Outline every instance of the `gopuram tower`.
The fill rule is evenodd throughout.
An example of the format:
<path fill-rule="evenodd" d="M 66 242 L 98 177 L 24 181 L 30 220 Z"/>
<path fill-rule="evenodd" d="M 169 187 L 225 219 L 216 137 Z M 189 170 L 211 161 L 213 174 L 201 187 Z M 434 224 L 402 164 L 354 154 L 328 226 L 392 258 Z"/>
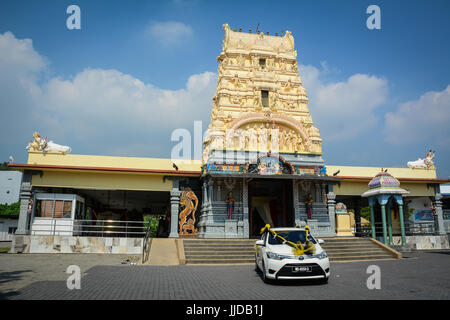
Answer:
<path fill-rule="evenodd" d="M 214 96 L 210 122 L 205 140 L 202 159 L 203 199 L 199 226 L 199 236 L 208 238 L 239 237 L 247 238 L 255 234 L 259 228 L 268 223 L 274 226 L 294 226 L 308 219 L 310 224 L 329 221 L 326 211 L 325 195 L 331 182 L 326 173 L 322 156 L 322 141 L 319 130 L 315 127 L 308 108 L 308 99 L 299 74 L 297 57 L 292 34 L 288 30 L 283 36 L 246 33 L 230 29 L 227 23 L 222 26 L 225 33 L 222 50 L 217 59 L 219 63 L 217 89 Z M 309 216 L 304 199 L 310 192 L 314 200 L 313 209 L 314 216 Z M 324 233 L 332 235 L 334 227 Z"/>

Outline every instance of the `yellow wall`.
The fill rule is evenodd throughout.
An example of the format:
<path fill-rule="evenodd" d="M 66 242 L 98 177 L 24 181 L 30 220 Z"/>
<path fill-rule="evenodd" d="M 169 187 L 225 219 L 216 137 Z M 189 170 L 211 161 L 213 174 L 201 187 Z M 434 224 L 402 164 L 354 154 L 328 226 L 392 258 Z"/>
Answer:
<path fill-rule="evenodd" d="M 32 186 L 59 187 L 93 189 L 116 190 L 131 190 L 154 191 L 170 191 L 172 188 L 172 181 L 167 179 L 163 183 L 163 175 L 138 174 L 126 173 L 93 172 L 77 171 L 68 171 L 44 170 L 41 178 L 39 175 L 33 175 L 32 180 Z"/>
<path fill-rule="evenodd" d="M 163 176 L 168 174 L 158 173 L 154 174 L 144 173 L 69 170 L 61 169 L 44 169 L 42 177 L 34 174 L 32 182 L 34 186 L 42 186 L 116 190 L 137 190 L 170 191 L 172 187 L 172 181 L 168 179 L 163 183 Z M 29 152 L 28 164 L 61 166 L 134 169 L 174 171 L 170 174 L 176 175 L 172 163 L 172 159 L 124 157 L 81 155 L 67 154 L 67 155 L 47 153 Z M 327 174 L 331 175 L 339 169 L 338 177 L 363 177 L 370 178 L 379 173 L 381 168 L 373 167 L 327 166 Z M 388 172 L 397 178 L 436 179 L 436 171 L 432 169 L 388 168 Z M 352 181 L 346 180 L 335 186 L 334 191 L 336 195 L 360 195 L 368 190 L 368 181 Z M 408 196 L 433 196 L 435 191 L 431 188 L 427 188 L 427 182 L 414 183 L 410 182 L 401 182 L 401 188 L 411 191 Z M 182 161 L 175 161 L 180 171 L 191 171 L 200 173 L 201 162 L 196 160 L 190 161 Z"/>
<path fill-rule="evenodd" d="M 334 185 L 334 193 L 337 195 L 360 195 L 369 190 L 368 181 L 363 182 L 357 181 L 345 181 L 340 183 L 342 185 Z M 434 188 L 427 188 L 427 183 L 417 183 L 401 182 L 400 187 L 410 192 L 406 197 L 413 196 L 434 196 Z"/>
<path fill-rule="evenodd" d="M 381 171 L 381 167 L 365 167 L 343 166 L 330 166 L 326 166 L 328 176 L 339 170 L 341 172 L 336 176 L 341 177 L 343 176 L 348 177 L 368 177 L 372 178 Z M 385 168 L 383 169 L 388 169 L 388 173 L 389 173 L 398 179 L 405 178 L 428 179 L 436 179 L 436 169 L 422 169 L 400 168 Z"/>
<path fill-rule="evenodd" d="M 326 166 L 327 174 L 330 175 L 339 170 L 340 171 L 337 177 L 351 177 L 355 178 L 360 177 L 372 178 L 381 171 L 381 167 L 364 167 L 342 166 Z M 436 179 L 436 169 L 422 169 L 400 168 L 384 168 L 397 179 L 407 178 L 418 179 Z M 334 193 L 337 195 L 360 195 L 369 189 L 368 180 L 360 181 L 346 180 L 342 182 L 340 186 L 336 185 L 334 187 Z M 411 193 L 405 196 L 434 196 L 434 188 L 427 188 L 427 182 L 400 182 L 400 187 L 410 192 Z"/>
<path fill-rule="evenodd" d="M 28 163 L 29 164 L 65 166 L 101 167 L 116 168 L 141 169 L 156 170 L 174 170 L 172 163 L 174 162 L 178 167 L 180 171 L 196 171 L 200 173 L 201 161 L 199 160 L 176 160 L 156 158 L 119 157 L 111 156 L 78 155 L 74 154 L 68 154 L 64 155 L 60 154 L 52 153 L 43 154 L 42 152 L 29 152 Z"/>

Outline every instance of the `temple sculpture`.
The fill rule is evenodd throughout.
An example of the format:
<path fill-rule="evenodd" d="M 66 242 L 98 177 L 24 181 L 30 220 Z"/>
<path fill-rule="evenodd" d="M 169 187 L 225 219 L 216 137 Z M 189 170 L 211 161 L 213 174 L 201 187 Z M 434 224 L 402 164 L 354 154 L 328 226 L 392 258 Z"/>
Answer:
<path fill-rule="evenodd" d="M 202 164 L 203 192 L 200 220 L 198 224 L 200 237 L 248 237 L 258 233 L 258 228 L 270 221 L 279 226 L 292 226 L 307 220 L 312 224 L 322 221 L 322 234 L 331 235 L 335 232 L 328 220 L 325 194 L 331 179 L 327 176 L 322 155 L 322 140 L 319 129 L 315 127 L 308 108 L 308 99 L 300 77 L 293 35 L 287 30 L 282 36 L 259 33 L 255 34 L 231 30 L 229 24 L 223 24 L 224 38 L 219 57 L 217 88 L 213 97 L 210 122 L 203 144 Z M 314 197 L 312 216 L 307 214 L 303 200 L 309 192 Z M 234 207 L 232 216 L 227 213 L 227 197 L 231 191 L 234 196 Z"/>
<path fill-rule="evenodd" d="M 232 31 L 226 23 L 223 27 L 225 32 L 222 51 L 217 59 L 219 61 L 217 90 L 214 96 L 210 122 L 207 136 L 204 142 L 203 162 L 207 163 L 214 150 L 243 150 L 253 152 L 296 153 L 318 155 L 322 153 L 322 141 L 319 130 L 314 125 L 308 107 L 308 99 L 299 74 L 297 57 L 292 34 L 288 31 L 281 37 Z"/>

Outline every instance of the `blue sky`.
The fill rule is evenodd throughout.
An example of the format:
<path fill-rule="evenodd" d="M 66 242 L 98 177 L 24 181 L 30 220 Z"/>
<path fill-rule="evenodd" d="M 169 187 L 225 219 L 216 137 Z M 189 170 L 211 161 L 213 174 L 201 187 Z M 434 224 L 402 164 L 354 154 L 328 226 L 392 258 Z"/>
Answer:
<path fill-rule="evenodd" d="M 303 81 L 310 101 L 309 105 L 312 116 L 324 139 L 323 148 L 326 164 L 406 167 L 406 162 L 424 156 L 430 147 L 437 151 L 435 161 L 440 178 L 450 177 L 450 41 L 450 2 L 444 1 L 156 1 L 18 1 L 2 0 L 0 5 L 0 106 L 2 115 L 0 133 L 0 160 L 6 161 L 11 154 L 17 162 L 26 162 L 25 148 L 34 129 L 58 143 L 71 146 L 74 154 L 168 157 L 175 143 L 170 141 L 171 132 L 178 127 L 193 130 L 193 120 L 202 120 L 206 130 L 216 83 L 217 61 L 223 37 L 222 24 L 227 23 L 233 28 L 255 31 L 258 24 L 261 31 L 273 33 L 288 29 L 293 33 Z M 66 25 L 66 7 L 76 3 L 81 9 L 81 30 L 67 30 Z M 366 26 L 366 8 L 373 3 L 381 8 L 381 30 L 369 30 Z"/>

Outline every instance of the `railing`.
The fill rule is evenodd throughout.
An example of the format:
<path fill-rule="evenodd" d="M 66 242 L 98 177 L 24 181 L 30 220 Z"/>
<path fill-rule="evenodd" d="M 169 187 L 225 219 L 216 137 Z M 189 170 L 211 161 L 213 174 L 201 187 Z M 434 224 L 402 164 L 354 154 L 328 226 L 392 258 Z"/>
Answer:
<path fill-rule="evenodd" d="M 144 237 L 143 244 L 142 259 L 142 263 L 144 263 L 148 261 L 151 245 L 151 241 L 152 239 L 150 237 L 151 228 L 151 224 L 152 223 L 148 222 L 147 230 Z"/>
<path fill-rule="evenodd" d="M 434 221 L 418 222 L 405 221 L 405 235 L 409 236 L 418 235 L 432 235 L 436 234 L 436 224 Z M 372 225 L 362 225 L 357 223 L 354 229 L 355 235 L 361 237 L 372 237 Z M 375 231 L 378 236 L 383 235 L 383 225 L 380 221 L 375 224 Z M 393 235 L 400 235 L 400 229 L 398 225 L 392 228 Z"/>
<path fill-rule="evenodd" d="M 443 212 L 443 219 L 446 220 L 450 220 L 450 209 L 444 209 Z"/>
<path fill-rule="evenodd" d="M 145 226 L 148 222 L 140 221 L 128 221 L 106 220 L 79 220 L 63 219 L 41 218 L 35 220 L 31 226 L 30 235 L 56 235 L 96 237 L 114 237 L 137 238 L 141 238 L 146 235 Z"/>

